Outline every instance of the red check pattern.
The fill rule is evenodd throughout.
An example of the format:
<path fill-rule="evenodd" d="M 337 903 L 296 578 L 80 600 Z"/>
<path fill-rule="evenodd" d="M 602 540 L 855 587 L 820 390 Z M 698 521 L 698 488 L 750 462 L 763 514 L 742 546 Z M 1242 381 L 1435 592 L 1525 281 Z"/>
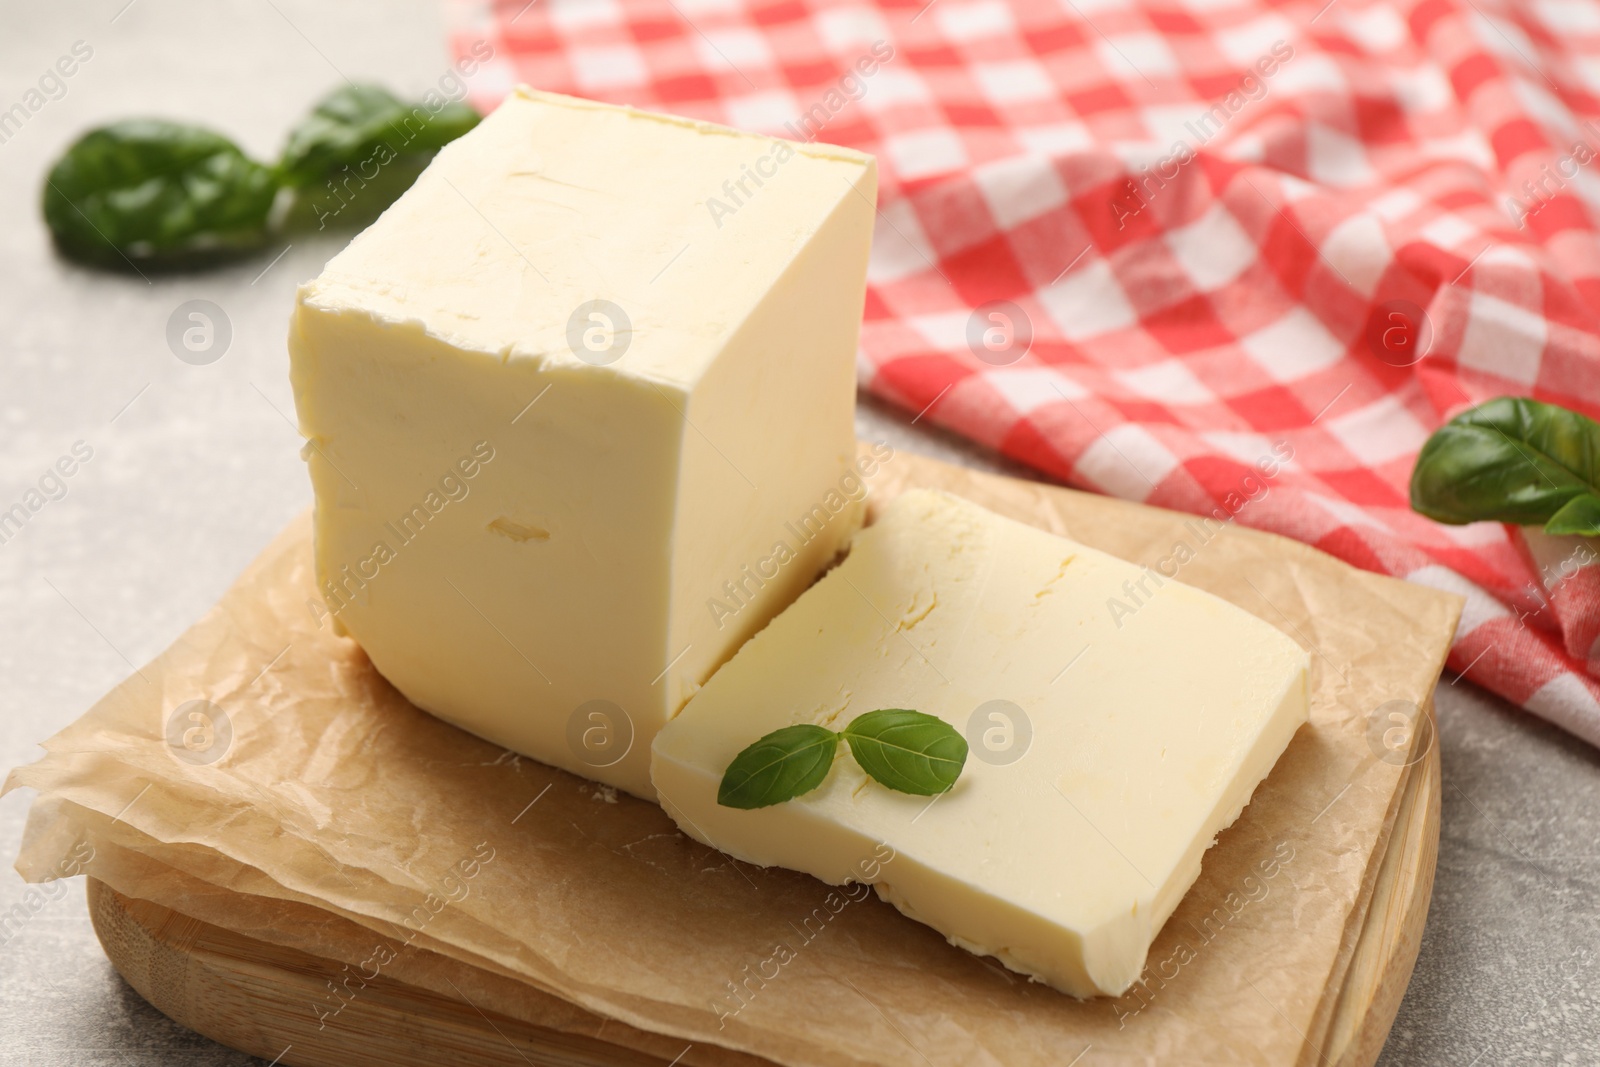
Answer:
<path fill-rule="evenodd" d="M 1531 395 L 1600 416 L 1600 136 L 1600 7 L 1589 0 L 877 0 L 452 0 L 452 34 L 459 55 L 488 42 L 495 55 L 472 80 L 476 100 L 489 107 L 516 83 L 870 150 L 880 159 L 882 188 L 859 363 L 863 388 L 1068 483 L 1166 507 L 1218 515 L 1297 538 L 1359 566 L 1465 595 L 1468 602 L 1449 665 L 1514 702 L 1600 745 L 1600 571 L 1582 545 L 1551 544 L 1492 523 L 1446 528 L 1408 510 L 1408 472 L 1429 430 L 1467 406 L 1501 394 Z"/>

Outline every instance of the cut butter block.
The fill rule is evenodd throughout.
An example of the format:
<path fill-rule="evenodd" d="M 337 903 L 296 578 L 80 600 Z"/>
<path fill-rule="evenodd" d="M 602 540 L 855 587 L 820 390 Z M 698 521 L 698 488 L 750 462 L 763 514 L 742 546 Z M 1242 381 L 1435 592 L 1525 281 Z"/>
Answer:
<path fill-rule="evenodd" d="M 854 537 L 848 557 L 723 666 L 654 741 L 653 775 L 659 798 L 685 832 L 742 860 L 805 871 L 830 884 L 871 880 L 882 897 L 956 944 L 1074 995 L 1119 994 L 1138 978 L 1150 943 L 1199 873 L 1202 854 L 1239 814 L 1308 714 L 1308 655 L 1275 627 L 1214 596 L 1170 580 L 1156 587 L 1140 567 L 1003 517 L 949 494 L 917 489 L 892 501 L 875 524 Z M 970 756 L 953 790 L 933 798 L 893 792 L 865 777 L 843 744 L 823 786 L 794 800 L 751 811 L 720 807 L 716 796 L 723 771 L 743 748 L 772 730 L 800 722 L 841 728 L 863 712 L 906 707 L 940 717 L 968 737 Z M 1143 582 L 1146 593 L 1132 615 L 1109 610 Z"/>
<path fill-rule="evenodd" d="M 309 608 L 356 639 L 386 678 L 419 707 L 516 751 L 650 798 L 649 743 L 718 664 L 810 583 L 860 521 L 863 488 L 854 467 L 854 363 L 877 188 L 872 157 L 840 148 L 775 141 L 715 126 L 522 89 L 437 157 L 416 184 L 300 291 L 291 329 L 292 382 L 315 495 L 315 556 L 321 600 Z"/>

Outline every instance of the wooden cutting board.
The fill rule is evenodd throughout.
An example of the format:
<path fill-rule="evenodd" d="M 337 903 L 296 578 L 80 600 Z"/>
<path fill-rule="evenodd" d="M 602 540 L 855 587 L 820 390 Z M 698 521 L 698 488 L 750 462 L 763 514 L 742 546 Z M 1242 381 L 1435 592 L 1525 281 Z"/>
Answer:
<path fill-rule="evenodd" d="M 343 965 L 260 941 L 185 916 L 161 904 L 127 898 L 90 879 L 88 893 L 93 924 L 110 960 L 135 990 L 168 1017 L 219 1042 L 285 1067 L 664 1067 L 687 1059 L 652 1055 L 581 1034 L 553 1030 L 380 977 L 341 1013 L 338 1026 L 320 1028 L 307 1005 L 318 1003 Z M 1372 1067 L 1381 1052 L 1417 958 L 1436 866 L 1440 810 L 1440 766 L 1437 746 L 1430 743 L 1426 756 L 1407 769 L 1386 847 L 1372 859 L 1377 868 L 1364 920 L 1354 932 L 1354 955 L 1337 996 L 1328 1038 L 1319 1051 L 1322 1067 Z M 719 1062 L 759 1065 L 768 1061 L 732 1054 Z M 603 1036 L 605 1022 L 595 1017 L 592 1029 Z"/>
<path fill-rule="evenodd" d="M 1427 590 L 1345 569 L 1308 547 L 1238 528 L 1190 565 L 1195 585 L 1243 597 L 1318 649 L 1312 675 L 1322 703 L 1238 823 L 1223 834 L 1200 874 L 1205 893 L 1159 935 L 1146 983 L 1116 1001 L 1076 1002 L 1020 988 L 883 907 L 854 912 L 852 937 L 821 942 L 812 957 L 823 981 L 795 986 L 795 994 L 835 1013 L 818 1019 L 772 1011 L 727 1043 L 793 1061 L 828 1063 L 843 1048 L 861 1064 L 929 1059 L 894 1020 L 908 1019 L 928 1042 L 944 1040 L 948 1025 L 971 1027 L 970 1045 L 943 1044 L 933 1058 L 958 1064 L 966 1047 L 1006 1062 L 1011 1026 L 1020 1058 L 1062 1067 L 1251 1062 L 1266 1067 L 1372 1067 L 1380 1052 L 1415 962 L 1438 853 L 1439 765 L 1429 732 L 1409 739 L 1410 766 L 1394 768 L 1375 712 L 1396 698 L 1425 705 L 1456 622 L 1454 605 Z M 711 879 L 677 901 L 693 935 L 641 921 L 638 946 L 608 940 L 609 959 L 650 958 L 650 983 L 610 974 L 634 999 L 611 1020 L 569 1003 L 559 980 L 535 987 L 501 964 L 492 973 L 418 947 L 349 1000 L 330 987 L 370 954 L 374 928 L 348 913 L 321 912 L 314 893 L 291 903 L 229 891 L 252 883 L 140 854 L 149 839 L 113 818 L 128 800 L 70 763 L 68 748 L 99 743 L 86 735 L 69 739 L 23 783 L 88 802 L 68 823 L 105 846 L 104 884 L 90 884 L 93 917 L 109 957 L 139 993 L 175 1020 L 227 1044 L 287 1066 L 677 1064 L 681 1067 L 759 1067 L 769 1061 L 727 1048 L 694 1010 L 664 1011 L 683 990 L 703 988 L 790 912 L 771 901 L 810 899 L 778 875 L 760 907 Z M 456 838 L 499 814 L 499 798 L 470 793 L 484 759 L 478 744 L 365 689 L 371 669 L 307 628 L 297 585 L 308 573 L 307 521 L 290 526 L 189 639 L 197 649 L 236 648 L 234 657 L 189 656 L 182 641 L 151 668 L 169 690 L 206 692 L 216 676 L 255 676 L 260 655 L 301 639 L 300 662 L 289 656 L 282 677 L 343 662 L 349 685 L 308 691 L 371 724 L 381 713 L 408 727 L 384 732 L 382 757 L 408 769 L 446 749 L 436 774 L 454 790 L 446 809 L 435 795 L 406 798 Z M 989 476 L 905 454 L 884 465 L 872 492 L 887 500 L 910 485 L 938 485 L 1017 518 L 1152 565 L 1202 520 L 1062 489 Z M 508 891 L 537 894 L 525 871 L 562 877 L 569 869 L 541 866 L 540 843 L 566 848 L 565 829 L 623 824 L 629 834 L 660 826 L 659 813 L 601 805 L 580 787 L 548 801 L 561 812 L 502 842 Z M 1262 893 L 1254 918 L 1215 940 L 1198 926 L 1251 869 L 1249 847 L 1299 846 L 1298 897 Z M 574 857 L 572 871 L 600 880 L 611 906 L 645 907 L 676 890 L 655 865 L 599 847 Z M 147 694 L 129 688 L 96 705 L 81 732 L 110 728 L 138 743 Z M 279 742 L 304 726 L 287 685 L 260 719 L 254 745 Z M 895 961 L 877 995 L 894 999 L 894 1014 L 834 972 L 871 981 L 862 945 Z M 547 915 L 599 938 L 619 936 L 592 908 L 551 908 Z M 32 860 L 46 870 L 60 834 L 61 809 L 41 816 Z M 165 767 L 164 740 L 154 736 L 111 770 Z M 1161 972 L 1190 941 L 1209 948 L 1182 984 Z M 666 833 L 662 852 L 690 880 L 705 864 Z M 183 827 L 196 821 L 181 802 L 149 791 Z M 732 950 L 689 953 L 708 937 L 720 948 L 737 931 Z M 433 780 L 411 772 L 409 787 L 421 791 Z M 589 995 L 598 1012 L 612 1001 Z"/>

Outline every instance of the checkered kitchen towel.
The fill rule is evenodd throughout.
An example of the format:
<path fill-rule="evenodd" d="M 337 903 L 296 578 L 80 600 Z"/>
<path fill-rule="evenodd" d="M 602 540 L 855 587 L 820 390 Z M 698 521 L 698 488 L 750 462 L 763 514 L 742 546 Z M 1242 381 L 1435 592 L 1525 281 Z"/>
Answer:
<path fill-rule="evenodd" d="M 848 145 L 877 154 L 883 177 L 860 356 L 860 382 L 870 391 L 1073 485 L 1285 533 L 1362 567 L 1466 595 L 1467 609 L 1449 662 L 1456 671 L 1600 745 L 1600 571 L 1589 548 L 1487 524 L 1446 528 L 1408 510 L 1408 472 L 1428 432 L 1465 406 L 1502 394 L 1530 395 L 1600 415 L 1600 124 L 1600 4 L 1586 0 L 878 0 L 451 0 L 451 31 L 458 56 L 491 56 L 471 81 L 476 102 L 490 107 L 515 83 L 714 120 L 750 130 Z"/>

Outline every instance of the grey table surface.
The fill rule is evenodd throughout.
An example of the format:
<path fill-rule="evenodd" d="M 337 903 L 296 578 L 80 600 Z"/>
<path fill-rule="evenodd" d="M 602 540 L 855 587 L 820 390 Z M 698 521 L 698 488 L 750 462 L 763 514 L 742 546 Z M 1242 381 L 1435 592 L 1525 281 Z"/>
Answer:
<path fill-rule="evenodd" d="M 0 110 L 19 100 L 78 41 L 93 54 L 0 148 L 0 508 L 11 505 L 80 440 L 94 456 L 0 553 L 0 767 L 34 760 L 38 744 L 196 621 L 267 541 L 310 500 L 287 378 L 284 330 L 295 284 L 314 275 L 345 238 L 320 234 L 215 273 L 149 280 L 84 272 L 55 258 L 37 213 L 38 190 L 47 164 L 79 131 L 98 121 L 137 113 L 202 121 L 230 133 L 257 156 L 273 155 L 286 128 L 341 77 L 371 78 L 419 95 L 447 69 L 441 13 L 433 0 L 102 0 L 44 4 L 0 3 Z M 1437 701 L 1444 775 L 1442 839 L 1436 888 L 1418 966 L 1382 1060 L 1382 1065 L 1600 1064 L 1600 754 L 1454 676 L 1445 678 Z M 20 925 L 0 928 L 0 1063 L 228 1066 L 260 1062 L 175 1026 L 142 1001 L 104 960 L 77 886 Z M 179 362 L 166 344 L 168 316 L 188 299 L 209 299 L 224 309 L 233 329 L 226 355 L 206 367 Z M 984 453 L 863 400 L 861 432 L 918 451 L 1020 474 Z M 13 856 L 30 796 L 24 790 L 0 800 L 0 855 Z M 8 866 L 0 875 L 0 917 L 21 901 L 26 887 Z"/>

